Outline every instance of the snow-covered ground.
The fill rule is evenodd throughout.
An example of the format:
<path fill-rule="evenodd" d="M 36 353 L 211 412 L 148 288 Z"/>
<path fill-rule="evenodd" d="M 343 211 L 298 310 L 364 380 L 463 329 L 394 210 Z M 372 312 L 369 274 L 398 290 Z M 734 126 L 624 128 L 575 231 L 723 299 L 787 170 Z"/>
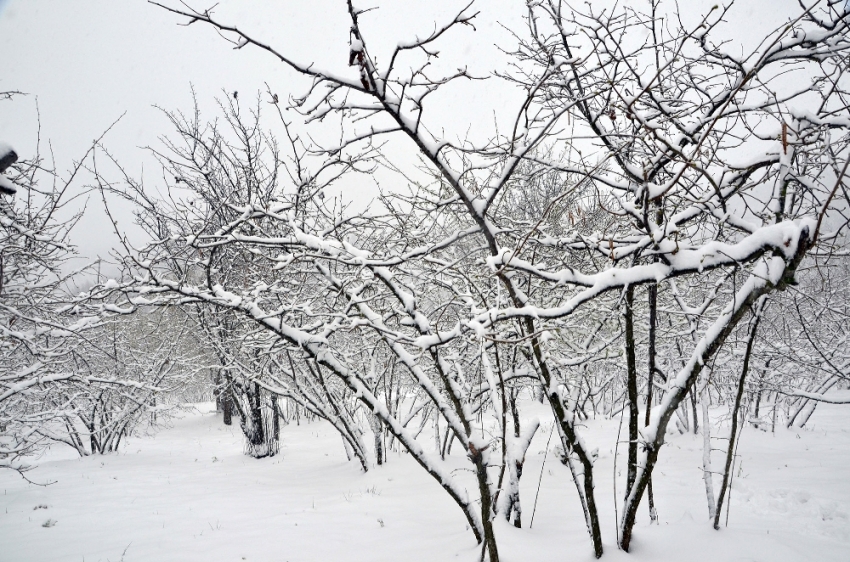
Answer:
<path fill-rule="evenodd" d="M 120 561 L 409 561 L 478 560 L 479 552 L 459 510 L 431 478 L 406 455 L 392 452 L 386 465 L 362 474 L 355 462 L 347 462 L 341 440 L 325 422 L 283 426 L 281 456 L 256 461 L 243 455 L 239 429 L 223 426 L 219 417 L 205 404 L 156 435 L 131 439 L 119 454 L 72 459 L 71 450 L 54 448 L 28 476 L 38 481 L 57 481 L 47 487 L 32 485 L 10 471 L 0 472 L 0 562 Z M 747 427 L 740 442 L 741 463 L 735 474 L 728 528 L 715 532 L 708 523 L 701 469 L 701 436 L 670 435 L 653 482 L 661 525 L 651 526 L 644 504 L 630 555 L 616 549 L 613 479 L 614 444 L 618 420 L 590 420 L 585 430 L 586 440 L 601 449 L 595 477 L 606 549 L 603 561 L 850 561 L 850 407 L 822 405 L 803 431 L 777 429 L 775 435 Z M 525 404 L 525 415 L 538 415 L 544 423 L 530 449 L 521 486 L 525 529 L 517 530 L 501 522 L 496 530 L 504 562 L 594 560 L 569 472 L 550 451 L 540 472 L 551 425 L 541 405 Z M 528 528 L 539 479 L 541 487 L 532 529 Z M 625 469 L 625 448 L 619 448 L 618 472 Z"/>

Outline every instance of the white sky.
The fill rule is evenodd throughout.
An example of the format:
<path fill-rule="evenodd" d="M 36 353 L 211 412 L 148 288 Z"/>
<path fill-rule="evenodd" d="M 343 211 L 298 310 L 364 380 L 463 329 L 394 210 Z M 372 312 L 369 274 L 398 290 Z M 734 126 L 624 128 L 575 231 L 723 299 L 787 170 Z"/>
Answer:
<path fill-rule="evenodd" d="M 157 169 L 141 147 L 158 145 L 157 137 L 172 133 L 164 116 L 154 105 L 171 110 L 191 110 L 190 84 L 194 86 L 203 111 L 213 118 L 213 97 L 238 89 L 241 99 L 251 99 L 267 82 L 284 97 L 286 92 L 302 93 L 305 83 L 268 54 L 249 48 L 235 50 L 207 26 L 179 27 L 180 19 L 142 0 L 0 0 L 0 90 L 20 90 L 31 95 L 0 104 L 0 139 L 13 145 L 24 158 L 34 155 L 37 131 L 36 98 L 41 120 L 42 140 L 50 139 L 60 171 L 68 168 L 113 121 L 126 114 L 104 143 L 136 178 L 144 167 L 146 186 L 157 188 Z M 344 0 L 324 0 L 271 2 L 260 0 L 223 0 L 215 13 L 300 61 L 310 61 L 340 73 L 356 73 L 347 67 L 349 26 Z M 368 45 L 381 63 L 381 53 L 416 33 L 423 35 L 432 30 L 434 20 L 443 21 L 465 4 L 466 0 L 389 1 L 368 3 L 386 5 L 362 17 Z M 492 43 L 511 44 L 498 21 L 520 30 L 524 4 L 521 0 L 479 0 L 475 9 L 481 10 L 476 29 L 456 32 L 450 45 L 444 43 L 444 51 L 479 75 L 487 75 L 497 54 Z M 503 113 L 511 104 L 510 96 L 493 80 L 460 89 L 440 101 L 440 110 L 425 115 L 431 130 L 447 128 L 452 135 L 463 135 L 469 127 L 491 128 L 494 113 Z M 752 29 L 772 25 L 792 14 L 795 0 L 741 0 L 733 26 L 747 39 Z M 115 242 L 99 201 L 92 197 L 84 220 L 73 237 L 85 256 L 105 255 Z M 694 15 L 713 3 L 706 0 L 679 0 L 685 15 Z M 213 0 L 194 0 L 191 5 L 206 8 Z M 368 198 L 375 189 L 364 185 L 363 192 Z M 125 211 L 121 219 L 126 226 L 131 221 Z M 403 143 L 395 150 L 407 150 Z"/>
<path fill-rule="evenodd" d="M 191 110 L 190 84 L 194 86 L 202 107 L 212 119 L 214 97 L 238 89 L 242 99 L 251 99 L 267 82 L 284 97 L 287 90 L 304 91 L 304 82 L 267 54 L 251 49 L 235 50 L 207 26 L 180 27 L 180 18 L 142 0 L 0 0 L 0 91 L 17 90 L 31 94 L 0 105 L 0 138 L 13 145 L 24 159 L 34 154 L 38 132 L 36 102 L 40 114 L 42 139 L 51 141 L 60 171 L 70 168 L 72 158 L 80 158 L 91 142 L 126 111 L 126 115 L 104 140 L 106 145 L 135 177 L 140 175 L 143 166 L 147 185 L 155 187 L 157 171 L 153 162 L 140 147 L 158 146 L 157 136 L 172 133 L 164 116 L 154 105 L 171 110 Z M 341 73 L 355 73 L 347 67 L 349 26 L 344 0 L 293 1 L 273 3 L 256 0 L 223 1 L 216 12 L 222 18 L 236 23 L 301 61 L 312 61 Z M 428 2 L 392 2 L 390 7 L 374 13 L 367 30 L 390 30 L 375 37 L 393 43 L 410 35 L 404 31 L 430 32 L 434 19 L 443 19 L 465 3 L 449 0 Z M 99 201 L 92 197 L 85 217 L 72 236 L 86 256 L 105 255 L 115 242 Z M 495 14 L 511 13 L 508 4 L 522 5 L 504 0 L 481 5 L 491 11 L 482 15 L 478 33 L 461 33 L 454 47 L 474 65 L 479 50 L 492 51 L 493 40 L 482 42 L 482 36 L 499 32 Z M 450 111 L 460 111 L 471 121 L 470 113 L 486 105 L 476 98 L 466 98 L 461 106 L 450 103 Z M 193 4 L 202 7 L 213 3 L 199 0 Z M 487 64 L 480 64 L 481 74 L 486 74 Z M 125 212 L 124 224 L 131 222 Z"/>

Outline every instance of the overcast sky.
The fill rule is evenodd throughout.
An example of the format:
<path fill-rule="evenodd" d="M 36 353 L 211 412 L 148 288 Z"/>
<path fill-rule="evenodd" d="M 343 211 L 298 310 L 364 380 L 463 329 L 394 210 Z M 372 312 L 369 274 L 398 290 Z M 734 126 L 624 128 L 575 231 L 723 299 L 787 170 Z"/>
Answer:
<path fill-rule="evenodd" d="M 203 110 L 213 118 L 214 97 L 237 90 L 250 97 L 268 83 L 277 92 L 302 92 L 305 83 L 266 53 L 248 48 L 236 51 L 209 27 L 177 25 L 181 19 L 143 0 L 0 0 L 0 91 L 19 90 L 30 95 L 0 104 L 0 139 L 13 145 L 24 158 L 34 155 L 38 128 L 36 106 L 40 114 L 42 140 L 50 139 L 61 171 L 68 168 L 111 123 L 125 115 L 103 142 L 133 175 L 139 176 L 144 165 L 146 183 L 157 183 L 154 163 L 141 147 L 158 146 L 157 137 L 170 132 L 167 120 L 155 106 L 171 110 L 191 110 L 190 84 L 194 86 Z M 311 61 L 340 73 L 355 73 L 347 67 L 349 26 L 344 0 L 223 0 L 215 13 L 300 61 Z M 401 40 L 430 32 L 434 21 L 444 21 L 467 0 L 373 1 L 383 7 L 363 18 L 371 51 L 379 57 Z M 477 31 L 464 30 L 453 36 L 450 56 L 482 76 L 488 73 L 496 56 L 493 43 L 509 44 L 509 37 L 499 23 L 521 30 L 524 2 L 517 0 L 478 0 Z M 511 105 L 511 97 L 492 81 L 441 100 L 441 110 L 431 113 L 429 124 L 461 135 L 470 127 L 490 128 L 494 115 Z M 795 0 L 741 0 L 730 27 L 745 40 L 756 35 L 752 31 L 777 24 L 791 15 Z M 104 255 L 114 243 L 100 203 L 93 199 L 73 238 L 86 256 Z M 679 3 L 691 16 L 712 4 L 707 0 L 689 0 Z M 195 0 L 191 5 L 203 8 L 214 3 L 210 0 Z M 364 193 L 375 193 L 364 186 Z"/>
<path fill-rule="evenodd" d="M 157 179 L 153 162 L 140 147 L 158 146 L 157 137 L 170 132 L 167 120 L 155 106 L 170 110 L 191 110 L 190 86 L 194 86 L 203 109 L 214 118 L 214 97 L 236 90 L 249 97 L 266 88 L 264 83 L 281 92 L 304 90 L 304 82 L 266 53 L 248 49 L 235 50 L 209 27 L 176 25 L 184 20 L 142 0 L 0 0 L 0 91 L 17 90 L 30 95 L 0 104 L 0 136 L 25 158 L 34 155 L 40 114 L 42 141 L 50 139 L 60 170 L 66 170 L 113 121 L 125 115 L 103 142 L 136 177 L 145 165 L 146 184 Z M 313 62 L 341 73 L 355 73 L 347 67 L 349 26 L 344 0 L 266 2 L 258 0 L 223 1 L 215 12 L 226 21 L 232 21 L 301 61 Z M 373 48 L 388 47 L 415 32 L 423 34 L 432 30 L 434 20 L 443 20 L 465 3 L 450 0 L 427 2 L 389 2 L 390 6 L 371 16 L 369 28 L 388 32 L 375 34 Z M 486 58 L 493 55 L 493 37 L 501 34 L 496 21 L 522 5 L 516 2 L 483 2 L 478 32 L 459 34 L 452 48 L 486 75 Z M 74 232 L 74 240 L 86 256 L 104 255 L 115 242 L 104 217 L 101 204 L 93 198 L 85 219 Z M 472 122 L 475 110 L 486 106 L 477 99 L 464 99 L 450 105 Z M 213 3 L 201 0 L 193 3 L 201 8 Z M 480 116 L 489 121 L 487 111 Z"/>

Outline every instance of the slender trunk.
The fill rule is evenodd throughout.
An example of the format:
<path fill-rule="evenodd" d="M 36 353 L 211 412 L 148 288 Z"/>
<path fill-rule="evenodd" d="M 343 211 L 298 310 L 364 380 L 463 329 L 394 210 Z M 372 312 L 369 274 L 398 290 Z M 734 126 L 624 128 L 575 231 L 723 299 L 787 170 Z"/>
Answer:
<path fill-rule="evenodd" d="M 341 436 L 348 462 L 352 461 L 353 449 L 347 438 L 345 434 L 341 434 Z"/>
<path fill-rule="evenodd" d="M 532 349 L 546 393 L 548 400 L 559 426 L 561 439 L 582 506 L 588 531 L 592 542 L 596 558 L 600 558 L 603 553 L 603 548 L 597 507 L 595 501 L 593 475 L 593 460 L 585 449 L 578 437 L 573 424 L 574 414 L 565 405 L 557 389 L 557 381 L 553 380 L 547 364 L 544 359 L 539 340 L 532 338 Z M 576 469 L 573 454 L 578 458 L 582 468 L 581 473 Z M 526 330 L 531 327 L 527 323 Z"/>
<path fill-rule="evenodd" d="M 449 432 L 448 438 L 448 442 L 446 446 L 446 449 L 444 457 L 450 455 L 451 453 L 452 446 L 456 438 L 456 434 L 452 431 L 453 432 Z"/>
<path fill-rule="evenodd" d="M 690 393 L 691 401 L 692 412 L 693 430 L 694 435 L 698 434 L 699 428 L 699 424 L 697 412 L 697 400 L 695 392 L 691 391 Z"/>
<path fill-rule="evenodd" d="M 493 347 L 496 364 L 499 382 L 498 382 L 500 410 L 501 439 L 501 457 L 502 461 L 499 475 L 494 504 L 494 509 L 498 509 L 498 497 L 503 485 L 506 471 L 511 471 L 514 467 L 509 466 L 513 461 L 509 461 L 507 422 L 507 413 L 508 405 L 507 390 L 504 379 L 498 345 L 495 343 Z M 517 503 L 518 509 L 518 486 L 516 489 Z M 521 474 L 521 464 L 518 460 L 519 466 L 519 470 Z M 494 380 L 489 382 L 493 384 Z"/>
<path fill-rule="evenodd" d="M 445 432 L 442 439 L 442 447 L 440 451 L 441 460 L 445 460 L 450 439 L 453 435 L 452 427 L 447 424 Z"/>
<path fill-rule="evenodd" d="M 815 400 L 810 400 L 805 408 L 798 417 L 794 427 L 803 428 L 808 421 L 811 417 L 818 406 L 819 402 Z"/>
<path fill-rule="evenodd" d="M 676 424 L 682 434 L 690 432 L 690 424 L 687 407 L 687 403 L 683 403 L 676 411 L 677 419 Z"/>
<path fill-rule="evenodd" d="M 787 427 L 796 427 L 800 428 L 804 427 L 808 420 L 813 414 L 819 401 L 802 398 L 800 405 L 789 418 L 787 423 Z M 824 394 L 834 386 L 840 379 L 834 376 L 831 376 L 813 391 L 817 394 Z"/>
<path fill-rule="evenodd" d="M 100 452 L 99 447 L 98 441 L 94 433 L 94 429 L 93 426 L 90 430 L 90 445 L 92 454 L 96 454 Z"/>
<path fill-rule="evenodd" d="M 771 429 L 771 434 L 775 433 L 776 419 L 776 411 L 778 395 L 778 392 L 774 392 L 774 398 L 772 410 Z"/>
<path fill-rule="evenodd" d="M 434 426 L 435 452 L 438 454 L 440 454 L 442 450 L 442 445 L 440 427 L 439 420 L 440 422 L 440 412 L 438 408 L 434 408 L 434 416 L 433 420 Z"/>
<path fill-rule="evenodd" d="M 233 401 L 231 380 L 230 376 L 225 376 L 225 385 L 223 391 L 223 423 L 228 426 L 232 425 L 232 417 Z"/>
<path fill-rule="evenodd" d="M 722 482 L 717 502 L 717 507 L 714 514 L 714 521 L 713 525 L 715 530 L 719 530 L 719 522 L 725 495 L 726 493 L 733 461 L 738 427 L 738 416 L 745 387 L 745 382 L 749 367 L 750 359 L 756 336 L 756 332 L 760 318 L 760 310 L 754 318 L 747 342 L 745 354 L 743 361 L 742 371 L 732 412 L 731 426 L 727 449 L 727 453 Z"/>
<path fill-rule="evenodd" d="M 479 492 L 481 500 L 481 519 L 483 530 L 483 541 L 482 548 L 486 548 L 489 555 L 489 562 L 499 562 L 499 557 L 492 520 L 493 515 L 492 494 L 487 468 L 487 464 L 484 459 L 485 451 L 476 451 L 470 443 L 472 460 L 475 465 L 479 488 Z"/>
<path fill-rule="evenodd" d="M 509 399 L 514 431 L 514 437 L 520 437 L 520 427 L 519 414 L 517 406 L 516 395 L 516 390 L 512 388 L 511 390 Z"/>
<path fill-rule="evenodd" d="M 522 476 L 526 454 L 531 441 L 539 426 L 539 421 L 535 419 L 528 426 L 522 436 L 516 435 L 508 437 L 510 444 L 507 448 L 507 453 L 504 459 L 507 475 L 506 482 L 501 490 L 502 497 L 498 502 L 497 510 L 501 512 L 508 522 L 517 528 L 521 528 L 522 524 L 521 516 L 522 512 L 519 490 L 519 483 Z"/>
<path fill-rule="evenodd" d="M 645 416 L 645 427 L 650 425 L 653 394 L 654 379 L 656 368 L 656 331 L 657 309 L 657 283 L 651 283 L 648 287 L 649 329 L 648 358 L 647 398 Z M 657 523 L 658 519 L 654 501 L 654 497 L 652 485 L 652 480 L 650 475 L 647 492 L 649 512 L 651 521 Z"/>
<path fill-rule="evenodd" d="M 376 462 L 379 467 L 384 463 L 384 454 L 382 436 L 383 430 L 383 426 L 379 417 L 373 414 L 366 414 L 370 416 L 372 430 L 374 435 L 375 451 Z"/>
<path fill-rule="evenodd" d="M 280 419 L 278 405 L 278 400 L 277 395 L 273 394 L 271 396 L 271 413 L 273 421 L 273 434 L 272 436 L 275 443 L 279 442 L 280 434 Z"/>
<path fill-rule="evenodd" d="M 259 384 L 255 382 L 253 392 L 249 394 L 250 412 L 253 429 L 250 439 L 252 445 L 259 446 L 265 443 L 265 430 L 261 410 L 261 392 Z"/>
<path fill-rule="evenodd" d="M 716 513 L 715 499 L 713 488 L 711 456 L 711 446 L 710 425 L 708 403 L 704 395 L 701 400 L 701 404 L 703 420 L 703 476 L 709 513 L 709 518 L 714 518 Z"/>
<path fill-rule="evenodd" d="M 624 316 L 625 324 L 625 352 L 627 364 L 627 387 L 629 410 L 629 417 L 628 434 L 629 438 L 628 451 L 627 480 L 625 491 L 627 496 L 635 481 L 637 472 L 638 433 L 639 414 L 638 405 L 637 373 L 633 319 L 634 289 L 630 284 L 626 289 L 625 296 L 626 307 Z"/>

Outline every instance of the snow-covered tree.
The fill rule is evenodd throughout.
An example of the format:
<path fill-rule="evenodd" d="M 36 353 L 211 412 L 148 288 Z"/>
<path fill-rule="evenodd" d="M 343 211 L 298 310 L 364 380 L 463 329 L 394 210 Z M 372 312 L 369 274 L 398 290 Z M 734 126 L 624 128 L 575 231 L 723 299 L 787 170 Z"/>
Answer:
<path fill-rule="evenodd" d="M 167 390 L 181 389 L 177 375 L 185 382 L 189 369 L 179 361 L 186 355 L 173 352 L 179 341 L 159 339 L 159 346 L 145 350 L 158 339 L 131 333 L 142 325 L 123 323 L 119 308 L 93 294 L 79 291 L 79 283 L 90 283 L 95 268 L 78 265 L 81 261 L 69 237 L 82 212 L 78 203 L 82 175 L 90 164 L 91 149 L 63 175 L 37 153 L 30 158 L 22 158 L 5 143 L 0 146 L 2 174 L 0 201 L 0 401 L 0 466 L 23 471 L 29 467 L 28 458 L 50 442 L 64 442 L 84 454 L 111 452 L 146 414 L 161 410 L 169 402 L 157 403 L 157 397 Z"/>
<path fill-rule="evenodd" d="M 823 1 L 802 10 L 747 51 L 729 51 L 723 23 L 735 7 L 717 7 L 691 22 L 676 17 L 675 6 L 655 1 L 606 10 L 547 0 L 529 3 L 525 26 L 514 25 L 515 41 L 494 73 L 521 93 L 514 109 L 494 108 L 503 126 L 481 141 L 453 142 L 427 111 L 470 73 L 437 65 L 438 47 L 477 17 L 470 7 L 413 39 L 395 43 L 386 54 L 371 50 L 370 32 L 367 13 L 350 3 L 349 72 L 295 60 L 207 10 L 168 7 L 193 23 L 212 25 L 239 47 L 257 46 L 311 81 L 307 94 L 291 98 L 290 108 L 312 126 L 336 118 L 343 129 L 336 141 L 306 141 L 281 122 L 290 158 L 282 159 L 275 140 L 258 126 L 239 126 L 241 108 L 234 99 L 223 108 L 237 138 L 229 143 L 217 128 L 175 118 L 181 144 L 162 157 L 171 199 L 157 200 L 130 179 L 124 192 L 138 203 L 153 241 L 141 250 L 126 247 L 127 282 L 122 286 L 132 304 L 201 304 L 237 315 L 250 325 L 245 340 L 291 381 L 312 370 L 313 382 L 333 378 L 337 391 L 359 401 L 455 500 L 491 561 L 499 560 L 492 520 L 498 512 L 516 521 L 519 469 L 534 427 L 508 429 L 515 387 L 531 379 L 551 406 L 566 463 L 571 470 L 596 556 L 602 556 L 602 539 L 594 491 L 594 452 L 581 436 L 580 422 L 589 401 L 618 389 L 629 410 L 629 465 L 619 527 L 619 546 L 628 551 L 639 505 L 648 489 L 671 419 L 681 420 L 687 397 L 706 391 L 706 372 L 722 366 L 733 336 L 757 343 L 756 319 L 770 294 L 793 286 L 806 255 L 840 239 L 844 225 L 830 232 L 827 226 L 845 204 L 850 112 L 847 102 L 848 17 L 843 4 Z M 435 454 L 459 441 L 476 477 L 478 507 L 438 455 L 428 454 L 386 394 L 377 394 L 378 365 L 401 367 L 422 405 L 440 414 L 435 429 L 447 431 Z M 324 194 L 344 174 L 370 171 L 390 158 L 379 142 L 397 137 L 415 149 L 426 170 L 424 177 L 390 161 L 412 188 L 387 193 L 367 212 L 349 213 Z M 745 359 L 724 388 L 743 388 L 749 363 Z M 624 378 L 606 377 L 599 365 L 617 365 Z"/>

